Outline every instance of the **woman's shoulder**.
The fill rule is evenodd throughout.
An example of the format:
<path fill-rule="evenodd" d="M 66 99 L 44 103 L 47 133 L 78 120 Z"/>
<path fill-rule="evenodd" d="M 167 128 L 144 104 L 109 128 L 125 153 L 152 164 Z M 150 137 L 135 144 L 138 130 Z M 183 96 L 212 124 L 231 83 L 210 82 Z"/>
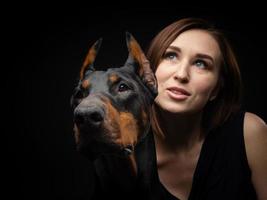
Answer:
<path fill-rule="evenodd" d="M 255 151 L 255 149 L 259 148 L 263 145 L 265 145 L 267 148 L 267 126 L 263 119 L 261 119 L 258 115 L 248 112 L 246 112 L 244 116 L 244 136 L 247 153 L 251 153 Z"/>
<path fill-rule="evenodd" d="M 262 137 L 267 137 L 267 126 L 263 119 L 261 118 L 257 115 L 253 113 L 249 112 L 245 112 L 244 119 L 244 131 L 245 141 L 246 139 L 250 140 L 252 139 L 256 140 L 257 138 L 259 139 Z"/>
<path fill-rule="evenodd" d="M 256 158 L 255 156 L 260 156 L 261 152 L 265 154 L 264 156 L 266 156 L 267 152 L 267 126 L 263 119 L 261 119 L 258 115 L 248 112 L 246 112 L 244 116 L 244 123 L 243 127 L 244 131 L 244 136 L 246 151 L 249 163 L 250 165 L 253 161 L 255 157 Z"/>
<path fill-rule="evenodd" d="M 245 145 L 248 163 L 250 168 L 252 172 L 252 181 L 260 200 L 261 199 L 266 199 L 267 195 L 265 188 L 267 184 L 267 175 L 266 171 L 267 167 L 267 161 L 266 157 L 267 151 L 267 126 L 263 119 L 256 115 L 252 113 L 246 112 L 244 119 L 244 135 Z"/>

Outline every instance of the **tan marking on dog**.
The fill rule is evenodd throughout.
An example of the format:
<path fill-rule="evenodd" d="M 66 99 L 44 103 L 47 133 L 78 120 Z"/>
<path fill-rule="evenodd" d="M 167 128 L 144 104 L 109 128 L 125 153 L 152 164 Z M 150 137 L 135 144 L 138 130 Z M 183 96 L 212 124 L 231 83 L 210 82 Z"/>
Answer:
<path fill-rule="evenodd" d="M 109 138 L 118 145 L 121 146 L 122 149 L 128 146 L 130 146 L 134 147 L 137 142 L 138 128 L 137 123 L 134 117 L 131 113 L 125 112 L 120 112 L 113 106 L 108 98 L 102 97 L 102 100 L 105 102 L 107 115 L 104 121 L 104 126 L 108 135 L 108 139 Z M 137 165 L 134 152 L 128 156 L 128 158 L 129 164 L 132 170 L 133 174 L 133 175 L 137 175 Z M 77 130 L 77 138 L 76 140 L 78 141 L 79 136 Z"/>
<path fill-rule="evenodd" d="M 137 165 L 136 161 L 135 156 L 136 155 L 132 154 L 130 155 L 129 156 L 129 162 L 134 176 L 137 176 L 138 170 L 137 172 L 138 168 L 137 170 Z"/>
<path fill-rule="evenodd" d="M 121 112 L 120 115 L 120 123 L 119 121 L 121 136 L 121 141 L 123 146 L 125 147 L 129 145 L 135 146 L 135 145 L 137 142 L 138 132 L 138 128 L 136 120 L 132 114 L 128 112 Z"/>
<path fill-rule="evenodd" d="M 142 108 L 141 112 L 143 125 L 146 126 L 148 122 L 148 116 L 144 109 Z"/>
<path fill-rule="evenodd" d="M 144 77 L 145 81 L 145 83 L 149 88 L 153 88 L 157 87 L 157 82 L 155 77 L 150 67 L 150 63 L 143 52 L 140 46 L 137 42 L 132 36 L 131 39 L 129 42 L 129 50 L 134 59 L 138 62 L 139 66 L 138 71 L 138 73 L 140 77 Z"/>
<path fill-rule="evenodd" d="M 132 114 L 127 112 L 121 112 L 121 113 L 117 110 L 113 106 L 108 99 L 104 99 L 106 105 L 107 111 L 107 120 L 105 125 L 109 134 L 116 144 L 120 145 L 123 148 L 129 146 L 129 145 L 134 146 L 137 142 L 138 129 L 137 128 L 137 123 Z M 128 156 L 129 163 L 133 173 L 133 175 L 137 176 L 137 165 L 134 152 Z"/>
<path fill-rule="evenodd" d="M 90 87 L 90 83 L 89 80 L 84 80 L 82 83 L 82 88 L 84 89 L 88 89 Z"/>
<path fill-rule="evenodd" d="M 107 112 L 107 116 L 105 120 L 105 128 L 106 128 L 110 138 L 117 144 L 121 146 L 123 148 L 130 145 L 134 147 L 137 142 L 138 134 L 138 127 L 137 122 L 133 115 L 131 113 L 127 112 L 120 112 L 114 108 L 114 107 L 107 98 L 105 101 Z"/>
<path fill-rule="evenodd" d="M 140 65 L 138 73 L 139 73 L 139 76 L 142 76 L 144 72 L 143 73 L 142 58 L 143 58 L 142 55 L 143 53 L 140 46 L 139 45 L 136 41 L 136 40 L 132 38 L 129 42 L 130 50 L 131 54 L 133 57 L 139 64 Z"/>
<path fill-rule="evenodd" d="M 116 141 L 116 143 L 120 145 L 122 144 L 119 142 L 117 142 L 118 139 L 119 141 L 120 135 L 119 116 L 119 112 L 113 107 L 109 100 L 105 98 L 104 100 L 105 102 L 107 113 L 107 117 L 105 118 L 104 125 L 107 130 L 108 133 L 112 140 Z"/>
<path fill-rule="evenodd" d="M 80 133 L 78 128 L 76 124 L 74 124 L 74 129 L 73 127 L 74 135 L 75 142 L 77 145 L 80 141 Z"/>
<path fill-rule="evenodd" d="M 89 66 L 90 68 L 90 66 L 94 61 L 97 53 L 95 49 L 93 48 L 91 48 L 88 52 L 86 57 L 83 63 L 82 67 L 80 71 L 80 79 L 81 81 L 84 77 L 84 73 Z"/>
<path fill-rule="evenodd" d="M 116 83 L 119 79 L 118 75 L 116 74 L 112 74 L 109 76 L 109 80 L 113 83 Z"/>

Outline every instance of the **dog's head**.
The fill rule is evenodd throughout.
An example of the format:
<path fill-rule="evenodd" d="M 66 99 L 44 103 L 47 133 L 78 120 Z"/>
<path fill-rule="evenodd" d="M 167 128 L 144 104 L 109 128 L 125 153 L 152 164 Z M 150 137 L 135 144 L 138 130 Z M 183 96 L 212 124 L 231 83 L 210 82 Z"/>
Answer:
<path fill-rule="evenodd" d="M 71 105 L 73 109 L 74 117 L 74 132 L 77 149 L 82 153 L 88 156 L 94 156 L 100 153 L 106 153 L 131 152 L 139 141 L 146 136 L 150 125 L 149 119 L 150 108 L 153 101 L 157 94 L 157 84 L 156 79 L 150 67 L 149 61 L 146 59 L 145 55 L 137 42 L 130 33 L 126 33 L 126 38 L 129 54 L 128 58 L 123 66 L 114 68 L 110 68 L 105 71 L 99 71 L 94 69 L 94 61 L 101 45 L 102 39 L 99 40 L 90 48 L 80 71 L 80 79 L 71 98 Z"/>

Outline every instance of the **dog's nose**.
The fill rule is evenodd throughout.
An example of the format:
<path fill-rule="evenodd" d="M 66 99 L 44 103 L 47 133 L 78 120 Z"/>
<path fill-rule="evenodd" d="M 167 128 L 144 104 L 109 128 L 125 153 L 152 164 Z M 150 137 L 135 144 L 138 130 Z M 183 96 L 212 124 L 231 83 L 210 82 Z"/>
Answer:
<path fill-rule="evenodd" d="M 99 127 L 104 119 L 104 112 L 101 108 L 95 107 L 78 107 L 74 112 L 74 119 L 75 123 L 79 126 L 79 125 L 83 125 L 93 127 Z"/>

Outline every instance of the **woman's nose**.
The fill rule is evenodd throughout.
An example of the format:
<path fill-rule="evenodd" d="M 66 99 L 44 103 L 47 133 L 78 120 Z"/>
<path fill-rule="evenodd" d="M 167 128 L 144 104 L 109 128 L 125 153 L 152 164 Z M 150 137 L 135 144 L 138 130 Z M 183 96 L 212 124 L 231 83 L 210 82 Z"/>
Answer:
<path fill-rule="evenodd" d="M 189 81 L 190 76 L 189 75 L 189 64 L 186 63 L 188 62 L 181 62 L 177 67 L 177 69 L 174 75 L 174 79 L 175 79 L 179 81 L 184 83 Z"/>

